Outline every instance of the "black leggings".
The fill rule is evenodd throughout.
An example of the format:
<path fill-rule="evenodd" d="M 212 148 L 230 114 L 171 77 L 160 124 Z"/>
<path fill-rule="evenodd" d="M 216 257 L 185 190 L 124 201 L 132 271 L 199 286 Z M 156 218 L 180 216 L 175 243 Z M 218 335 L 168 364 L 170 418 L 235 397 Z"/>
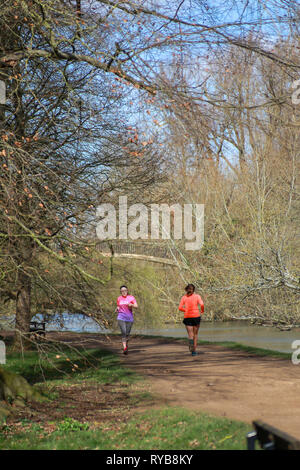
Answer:
<path fill-rule="evenodd" d="M 129 337 L 133 322 L 131 321 L 118 320 L 118 324 L 120 328 L 122 336 L 122 340 L 125 341 L 129 338 L 127 337 Z"/>

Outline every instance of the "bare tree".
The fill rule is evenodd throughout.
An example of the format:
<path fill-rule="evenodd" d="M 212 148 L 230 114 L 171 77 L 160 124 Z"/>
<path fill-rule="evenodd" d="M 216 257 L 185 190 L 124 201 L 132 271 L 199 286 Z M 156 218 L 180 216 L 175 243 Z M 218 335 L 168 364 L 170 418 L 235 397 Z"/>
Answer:
<path fill-rule="evenodd" d="M 7 84 L 7 102 L 2 111 L 1 132 L 1 267 L 2 273 L 1 286 L 2 298 L 11 299 L 16 303 L 16 328 L 15 347 L 22 347 L 24 334 L 28 333 L 30 320 L 35 313 L 43 313 L 53 309 L 97 314 L 102 312 L 93 294 L 96 288 L 110 278 L 111 272 L 99 271 L 98 259 L 92 263 L 90 253 L 96 241 L 87 238 L 86 228 L 94 217 L 96 205 L 117 186 L 118 190 L 130 187 L 140 190 L 149 186 L 159 179 L 158 170 L 159 155 L 152 152 L 151 147 L 146 149 L 138 141 L 130 142 L 125 131 L 125 119 L 121 120 L 120 93 L 116 93 L 115 84 L 103 80 L 84 64 L 74 63 L 68 58 L 61 58 L 58 63 L 38 56 L 24 61 L 22 70 L 20 60 L 9 62 L 1 73 Z M 27 33 L 27 27 L 23 28 L 24 16 L 18 16 L 19 20 L 12 25 L 7 24 L 2 36 L 6 50 L 15 47 L 15 41 L 22 43 Z M 61 266 L 61 276 L 50 278 L 51 264 L 57 268 Z"/>
<path fill-rule="evenodd" d="M 151 144 L 146 146 L 136 137 L 129 137 L 124 131 L 130 117 L 123 115 L 117 100 L 137 102 L 137 97 L 147 93 L 154 97 L 170 97 L 185 103 L 220 104 L 205 95 L 200 75 L 193 75 L 190 80 L 172 83 L 161 75 L 162 64 L 172 66 L 171 52 L 197 59 L 202 68 L 208 63 L 207 54 L 214 58 L 220 49 L 233 48 L 246 50 L 292 72 L 299 69 L 297 55 L 286 56 L 283 49 L 272 49 L 262 39 L 263 34 L 276 28 L 290 28 L 297 19 L 298 11 L 295 2 L 289 1 L 289 17 L 283 18 L 273 9 L 256 9 L 245 0 L 238 9 L 235 1 L 230 4 L 227 13 L 202 1 L 166 3 L 151 6 L 151 2 L 96 0 L 90 2 L 59 0 L 1 1 L 0 79 L 6 83 L 8 96 L 7 103 L 1 110 L 1 181 L 2 291 L 7 297 L 16 301 L 17 329 L 21 332 L 27 331 L 31 315 L 32 278 L 39 279 L 39 289 L 50 289 L 56 302 L 59 297 L 63 308 L 71 305 L 61 291 L 56 296 L 58 286 L 49 286 L 46 276 L 41 276 L 41 252 L 63 266 L 68 278 L 73 272 L 74 285 L 67 295 L 81 293 L 75 309 L 93 309 L 90 294 L 96 282 L 104 283 L 103 275 L 89 274 L 86 263 L 87 244 L 77 238 L 79 231 L 93 217 L 92 210 L 104 195 L 110 195 L 117 183 L 119 189 L 133 183 L 141 191 L 157 181 L 159 154 Z M 196 139 L 199 126 L 195 126 L 193 146 L 203 152 L 222 156 L 222 138 L 229 137 L 224 134 L 213 143 L 213 114 L 206 123 L 207 112 L 201 108 L 201 135 Z M 197 107 L 191 104 L 189 122 L 194 119 Z M 240 136 L 239 149 L 244 145 L 244 137 Z M 279 1 L 279 7 L 287 3 Z"/>
<path fill-rule="evenodd" d="M 297 234 L 299 219 L 299 110 L 291 100 L 291 83 L 295 76 L 287 66 L 273 62 L 263 56 L 254 56 L 252 50 L 231 49 L 214 63 L 214 78 L 207 85 L 205 91 L 206 102 L 196 100 L 189 94 L 185 78 L 181 78 L 181 86 L 186 88 L 185 97 L 176 98 L 171 108 L 161 108 L 167 130 L 169 154 L 172 161 L 172 187 L 175 194 L 180 194 L 180 202 L 205 203 L 205 243 L 201 252 L 188 254 L 179 243 L 173 241 L 185 263 L 183 274 L 186 279 L 190 276 L 209 293 L 209 311 L 220 317 L 246 316 L 275 324 L 299 325 L 299 238 Z M 281 55 L 285 49 L 287 58 L 294 53 L 294 42 L 287 41 L 278 46 Z"/>

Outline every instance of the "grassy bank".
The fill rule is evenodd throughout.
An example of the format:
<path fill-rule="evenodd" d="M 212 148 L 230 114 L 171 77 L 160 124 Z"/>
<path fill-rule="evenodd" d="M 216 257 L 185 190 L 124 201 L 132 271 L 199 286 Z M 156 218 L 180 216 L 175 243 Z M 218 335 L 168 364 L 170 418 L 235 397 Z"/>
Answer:
<path fill-rule="evenodd" d="M 1 428 L 0 439 L 0 449 L 109 449 L 155 449 L 159 450 L 174 449 L 246 449 L 245 435 L 250 430 L 247 424 L 163 405 L 159 397 L 155 397 L 150 393 L 147 383 L 135 373 L 121 364 L 118 358 L 110 352 L 97 349 L 82 350 L 63 347 L 58 351 L 44 350 L 41 355 L 34 351 L 26 352 L 23 358 L 8 351 L 7 362 L 5 368 L 23 375 L 31 384 L 37 384 L 50 398 L 48 405 L 32 403 L 24 409 L 15 409 L 14 416 L 9 418 Z"/>
<path fill-rule="evenodd" d="M 206 341 L 198 340 L 198 346 L 201 347 L 201 345 L 214 345 L 228 348 L 234 350 L 238 350 L 246 352 L 249 354 L 259 356 L 267 356 L 290 360 L 292 353 L 287 353 L 274 350 L 259 348 L 238 343 L 230 341 L 217 342 L 211 341 Z M 154 338 L 179 342 L 186 344 L 188 340 L 181 338 L 169 336 L 149 335 L 144 335 L 138 334 L 133 336 L 147 338 Z"/>
<path fill-rule="evenodd" d="M 230 349 L 243 351 L 253 355 L 260 356 L 267 356 L 290 360 L 291 358 L 292 351 L 288 353 L 272 350 L 260 348 L 244 345 L 239 343 L 231 342 L 201 342 L 201 340 L 199 344 L 213 344 L 229 348 Z"/>
<path fill-rule="evenodd" d="M 126 422 L 116 423 L 111 422 L 105 423 L 89 421 L 84 423 L 67 417 L 59 422 L 31 423 L 25 420 L 20 422 L 18 428 L 7 425 L 3 427 L 0 439 L 0 449 L 65 450 L 84 450 L 88 449 L 105 450 L 122 450 L 126 449 L 143 450 L 222 450 L 245 449 L 246 445 L 245 435 L 250 429 L 249 425 L 220 418 L 216 418 L 205 414 L 189 412 L 183 409 L 165 407 L 161 409 L 151 410 L 143 414 L 137 414 Z"/>

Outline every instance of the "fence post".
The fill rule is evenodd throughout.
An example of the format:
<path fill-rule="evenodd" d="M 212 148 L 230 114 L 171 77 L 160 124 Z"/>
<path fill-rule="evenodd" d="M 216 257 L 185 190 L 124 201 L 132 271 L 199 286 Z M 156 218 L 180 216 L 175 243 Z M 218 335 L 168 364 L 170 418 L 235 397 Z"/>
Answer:
<path fill-rule="evenodd" d="M 6 347 L 4 341 L 0 341 L 0 364 L 5 364 L 6 362 Z"/>
<path fill-rule="evenodd" d="M 2 105 L 6 104 L 6 86 L 4 81 L 2 80 L 0 80 L 0 104 Z"/>

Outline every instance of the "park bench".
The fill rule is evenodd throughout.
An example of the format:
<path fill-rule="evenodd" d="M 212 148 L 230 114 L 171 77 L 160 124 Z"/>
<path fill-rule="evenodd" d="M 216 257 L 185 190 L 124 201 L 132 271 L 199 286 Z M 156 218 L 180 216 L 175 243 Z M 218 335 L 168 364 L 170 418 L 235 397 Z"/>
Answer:
<path fill-rule="evenodd" d="M 300 450 L 300 441 L 286 433 L 281 431 L 274 427 L 262 421 L 258 420 L 253 422 L 253 424 L 255 431 L 249 432 L 247 435 L 247 446 L 248 450 L 255 450 L 255 444 L 257 440 L 263 450 Z"/>
<path fill-rule="evenodd" d="M 33 321 L 31 322 L 30 323 L 30 334 L 39 335 L 45 337 L 46 333 L 45 326 L 46 322 L 41 322 Z"/>

